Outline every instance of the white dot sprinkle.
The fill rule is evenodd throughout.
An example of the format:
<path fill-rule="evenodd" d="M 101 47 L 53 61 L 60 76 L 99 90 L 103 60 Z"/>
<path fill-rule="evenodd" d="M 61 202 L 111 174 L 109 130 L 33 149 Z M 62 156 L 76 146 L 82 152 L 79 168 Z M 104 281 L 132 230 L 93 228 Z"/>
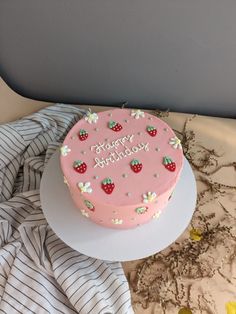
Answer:
<path fill-rule="evenodd" d="M 122 178 L 127 178 L 129 176 L 126 174 L 121 175 L 124 177 Z"/>
<path fill-rule="evenodd" d="M 130 121 L 126 119 L 123 121 L 127 123 Z"/>
<path fill-rule="evenodd" d="M 154 176 L 156 178 L 160 177 L 159 176 L 159 174 L 155 173 Z"/>
<path fill-rule="evenodd" d="M 132 195 L 130 194 L 132 193 L 128 192 L 125 194 L 129 197 Z"/>
<path fill-rule="evenodd" d="M 94 131 L 96 131 L 96 132 L 100 130 L 97 128 L 95 128 Z"/>
<path fill-rule="evenodd" d="M 76 139 L 76 136 L 74 135 L 72 136 L 71 137 L 72 140 Z"/>
<path fill-rule="evenodd" d="M 100 178 L 96 175 L 92 178 L 96 179 Z"/>
<path fill-rule="evenodd" d="M 142 135 L 143 133 L 142 132 L 138 132 L 138 135 Z"/>
<path fill-rule="evenodd" d="M 160 148 L 158 147 L 154 149 L 158 152 L 160 151 Z"/>
<path fill-rule="evenodd" d="M 109 113 L 108 116 L 111 117 L 112 117 L 112 113 Z"/>
<path fill-rule="evenodd" d="M 150 117 L 147 119 L 151 120 L 154 118 Z"/>
<path fill-rule="evenodd" d="M 85 151 L 81 151 L 81 154 L 85 155 L 87 153 Z"/>

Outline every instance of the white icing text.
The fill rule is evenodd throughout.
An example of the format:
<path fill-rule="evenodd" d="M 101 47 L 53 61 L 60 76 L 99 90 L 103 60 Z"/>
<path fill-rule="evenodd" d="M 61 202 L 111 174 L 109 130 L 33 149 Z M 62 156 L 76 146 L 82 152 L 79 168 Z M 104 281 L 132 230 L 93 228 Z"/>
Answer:
<path fill-rule="evenodd" d="M 149 143 L 140 143 L 130 148 L 124 145 L 124 150 L 120 152 L 116 151 L 114 152 L 110 152 L 109 156 L 106 158 L 100 158 L 96 157 L 95 159 L 96 165 L 95 163 L 94 168 L 99 167 L 104 168 L 102 167 L 107 166 L 111 163 L 112 163 L 116 162 L 141 150 L 148 151 L 149 151 Z"/>
<path fill-rule="evenodd" d="M 96 152 L 94 153 L 99 154 L 102 152 L 113 150 L 113 151 L 109 153 L 108 157 L 104 158 L 95 157 L 94 159 L 95 163 L 94 168 L 98 167 L 103 168 L 104 166 L 108 166 L 110 163 L 114 163 L 126 157 L 136 153 L 142 150 L 146 151 L 145 152 L 149 151 L 149 143 L 144 143 L 142 142 L 131 147 L 131 148 L 127 147 L 127 144 L 133 142 L 134 136 L 132 133 L 131 135 L 127 135 L 125 136 L 112 141 L 111 142 L 105 141 L 101 143 L 100 142 L 90 147 L 90 150 Z M 118 147 L 122 147 L 124 151 L 118 151 Z"/>
<path fill-rule="evenodd" d="M 113 149 L 117 149 L 120 145 L 125 146 L 125 142 L 129 142 L 132 143 L 134 137 L 133 133 L 132 135 L 128 135 L 111 142 L 105 142 L 99 143 L 95 145 L 90 147 L 91 151 L 95 150 L 96 155 L 97 154 L 99 154 L 103 151 L 109 150 L 115 148 Z"/>

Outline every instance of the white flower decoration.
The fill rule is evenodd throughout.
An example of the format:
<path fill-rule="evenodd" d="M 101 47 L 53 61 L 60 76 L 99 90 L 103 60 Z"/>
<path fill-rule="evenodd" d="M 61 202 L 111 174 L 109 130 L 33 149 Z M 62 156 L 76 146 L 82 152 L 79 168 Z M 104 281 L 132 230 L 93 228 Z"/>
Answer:
<path fill-rule="evenodd" d="M 78 188 L 80 189 L 81 193 L 92 193 L 92 189 L 90 185 L 92 184 L 89 182 L 84 182 L 86 183 L 80 182 L 78 184 Z"/>
<path fill-rule="evenodd" d="M 136 109 L 131 111 L 131 116 L 135 118 L 135 119 L 144 118 L 145 116 L 144 112 L 139 109 Z"/>
<path fill-rule="evenodd" d="M 65 176 L 63 178 L 64 183 L 68 186 L 69 186 L 68 182 Z"/>
<path fill-rule="evenodd" d="M 89 218 L 89 216 L 88 212 L 83 209 L 82 208 L 81 213 L 82 215 L 88 218 Z"/>
<path fill-rule="evenodd" d="M 86 112 L 85 120 L 90 124 L 93 123 L 97 123 L 98 117 L 99 116 L 95 113 L 92 113 L 90 110 Z"/>
<path fill-rule="evenodd" d="M 158 219 L 161 213 L 161 211 L 157 211 L 152 217 L 154 219 Z"/>
<path fill-rule="evenodd" d="M 155 192 L 147 192 L 147 194 L 143 194 L 143 202 L 146 203 L 152 202 L 156 199 L 157 195 Z"/>
<path fill-rule="evenodd" d="M 180 149 L 182 148 L 181 141 L 176 137 L 174 137 L 169 140 L 169 144 L 172 145 L 173 148 L 176 149 Z"/>
<path fill-rule="evenodd" d="M 67 156 L 70 151 L 71 153 L 71 149 L 66 145 L 62 146 L 60 149 L 62 157 L 63 156 Z"/>
<path fill-rule="evenodd" d="M 119 224 L 119 225 L 123 223 L 123 220 L 122 219 L 114 218 L 116 219 L 112 219 L 112 223 L 115 224 Z"/>

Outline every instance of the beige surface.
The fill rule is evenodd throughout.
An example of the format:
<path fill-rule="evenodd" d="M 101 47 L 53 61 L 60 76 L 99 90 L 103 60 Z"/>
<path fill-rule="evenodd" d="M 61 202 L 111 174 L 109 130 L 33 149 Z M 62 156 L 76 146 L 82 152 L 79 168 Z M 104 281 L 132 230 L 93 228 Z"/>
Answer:
<path fill-rule="evenodd" d="M 2 79 L 0 77 L 0 122 L 1 124 L 6 122 L 13 121 L 21 117 L 31 113 L 35 112 L 44 107 L 49 105 L 49 103 L 42 102 L 29 99 L 23 97 L 19 95 L 10 89 Z"/>
<path fill-rule="evenodd" d="M 52 105 L 52 103 L 38 101 L 23 97 L 15 92 L 0 78 L 0 124 L 8 122 L 13 121 L 27 115 L 37 111 L 47 106 Z M 97 106 L 92 110 L 97 111 L 105 110 L 109 107 L 103 107 Z M 85 108 L 92 107 L 86 105 L 81 105 L 81 107 Z"/>
<path fill-rule="evenodd" d="M 177 134 L 182 140 L 185 155 L 190 162 L 197 180 L 198 196 L 197 207 L 190 225 L 177 241 L 165 250 L 151 257 L 138 261 L 123 263 L 124 268 L 131 287 L 133 302 L 136 314 L 178 314 L 211 314 L 236 314 L 236 303 L 232 304 L 232 312 L 226 309 L 230 301 L 236 302 L 236 174 L 236 120 L 226 119 L 171 113 L 162 118 L 175 129 Z M 180 312 L 184 307 L 186 311 Z M 186 185 L 186 194 L 188 189 Z"/>
<path fill-rule="evenodd" d="M 171 125 L 182 140 L 185 155 L 193 167 L 197 181 L 198 191 L 198 203 L 191 223 L 182 236 L 172 245 L 160 253 L 148 258 L 139 261 L 129 262 L 123 264 L 131 288 L 135 314 L 201 314 L 236 314 L 236 303 L 231 304 L 234 311 L 226 311 L 226 307 L 230 306 L 228 302 L 236 302 L 236 163 L 236 120 L 198 116 L 194 117 L 189 115 L 174 113 L 168 114 L 161 114 L 161 118 Z M 43 107 L 48 104 L 26 99 L 13 93 L 1 82 L 0 102 L 1 106 L 1 122 L 15 119 Z M 96 111 L 106 108 L 94 107 Z M 180 310 L 185 308 L 185 312 Z"/>

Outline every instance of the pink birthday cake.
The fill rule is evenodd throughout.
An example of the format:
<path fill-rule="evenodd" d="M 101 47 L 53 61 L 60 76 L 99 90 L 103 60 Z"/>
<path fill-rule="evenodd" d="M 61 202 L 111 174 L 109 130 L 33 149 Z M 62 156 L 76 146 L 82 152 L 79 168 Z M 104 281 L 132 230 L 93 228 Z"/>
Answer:
<path fill-rule="evenodd" d="M 122 229 L 135 227 L 158 217 L 167 204 L 179 179 L 183 165 L 183 154 L 180 141 L 170 127 L 160 119 L 141 110 L 125 109 L 114 109 L 96 114 L 89 111 L 68 133 L 61 148 L 61 166 L 65 182 L 68 186 L 72 198 L 76 206 L 86 218 L 105 227 Z"/>

